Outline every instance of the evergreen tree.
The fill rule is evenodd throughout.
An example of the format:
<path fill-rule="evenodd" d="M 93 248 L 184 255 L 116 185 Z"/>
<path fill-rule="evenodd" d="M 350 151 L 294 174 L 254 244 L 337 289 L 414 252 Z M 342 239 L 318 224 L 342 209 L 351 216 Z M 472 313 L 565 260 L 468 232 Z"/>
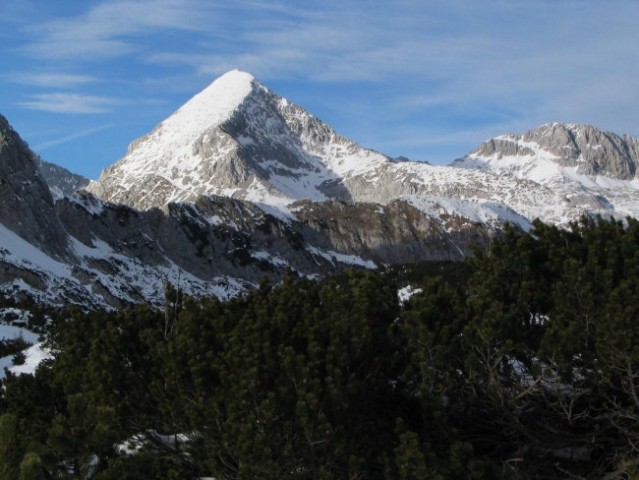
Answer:
<path fill-rule="evenodd" d="M 24 457 L 19 466 L 19 480 L 45 480 L 45 475 L 44 470 L 40 456 L 34 452 L 29 452 Z"/>
<path fill-rule="evenodd" d="M 19 444 L 18 429 L 18 418 L 14 415 L 10 413 L 5 413 L 0 416 L 0 478 L 7 479 L 16 478 L 17 476 L 19 462 L 22 455 Z"/>

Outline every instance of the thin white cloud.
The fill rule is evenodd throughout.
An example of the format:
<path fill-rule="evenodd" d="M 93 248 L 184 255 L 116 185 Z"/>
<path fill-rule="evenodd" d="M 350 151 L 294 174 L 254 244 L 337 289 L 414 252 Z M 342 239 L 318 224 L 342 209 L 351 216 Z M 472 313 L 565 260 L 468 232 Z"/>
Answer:
<path fill-rule="evenodd" d="M 199 14 L 205 4 L 200 0 L 147 0 L 141 1 L 121 0 L 110 2 L 104 2 L 93 7 L 81 15 L 59 19 L 30 27 L 29 32 L 34 39 L 23 48 L 25 52 L 35 57 L 47 59 L 78 60 L 95 60 L 113 58 L 135 51 L 137 47 L 137 36 L 166 29 L 173 30 L 201 30 L 205 28 L 210 17 L 206 12 Z"/>
<path fill-rule="evenodd" d="M 91 135 L 111 128 L 114 126 L 112 124 L 108 124 L 93 128 L 80 131 L 75 133 L 51 140 L 46 141 L 38 144 L 31 148 L 35 151 L 40 152 L 52 147 L 71 142 Z"/>
<path fill-rule="evenodd" d="M 74 114 L 97 114 L 110 112 L 114 106 L 121 102 L 110 98 L 97 96 L 71 93 L 47 93 L 32 95 L 30 100 L 18 103 L 19 106 L 30 109 L 55 113 Z"/>
<path fill-rule="evenodd" d="M 80 86 L 95 82 L 97 79 L 89 75 L 79 74 L 44 72 L 24 72 L 20 73 L 12 73 L 2 76 L 10 82 L 47 88 L 66 88 Z"/>
<path fill-rule="evenodd" d="M 0 23 L 19 23 L 25 18 L 29 18 L 29 16 L 33 14 L 35 7 L 30 1 L 20 0 L 8 1 L 0 2 Z"/>

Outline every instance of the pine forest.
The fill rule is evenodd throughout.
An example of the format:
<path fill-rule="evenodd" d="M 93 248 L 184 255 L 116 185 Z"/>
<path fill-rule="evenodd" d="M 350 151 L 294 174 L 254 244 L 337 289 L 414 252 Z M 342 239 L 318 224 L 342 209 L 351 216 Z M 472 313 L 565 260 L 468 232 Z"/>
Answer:
<path fill-rule="evenodd" d="M 584 219 L 563 230 L 537 221 L 528 233 L 510 227 L 489 246 L 458 262 L 430 262 L 376 270 L 355 270 L 323 280 L 302 279 L 292 271 L 280 285 L 263 281 L 257 289 L 227 301 L 186 297 L 177 285 L 167 285 L 164 310 L 138 305 L 116 311 L 46 311 L 55 320 L 43 330 L 54 357 L 41 363 L 34 375 L 5 374 L 0 401 L 0 479 L 48 479 L 454 479 L 639 478 L 639 221 L 629 218 L 624 221 Z"/>

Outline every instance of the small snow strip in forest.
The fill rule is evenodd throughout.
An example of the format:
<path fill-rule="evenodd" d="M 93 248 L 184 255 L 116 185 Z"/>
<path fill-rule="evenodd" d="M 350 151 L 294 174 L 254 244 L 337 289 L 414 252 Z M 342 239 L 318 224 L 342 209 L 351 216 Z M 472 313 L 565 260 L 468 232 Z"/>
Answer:
<path fill-rule="evenodd" d="M 20 365 L 13 365 L 13 356 L 9 356 L 0 358 L 0 379 L 4 378 L 6 368 L 15 375 L 34 374 L 39 364 L 43 361 L 47 359 L 53 358 L 49 350 L 44 347 L 42 343 L 38 343 L 21 352 L 25 355 L 24 363 Z"/>
<path fill-rule="evenodd" d="M 332 251 L 324 251 L 312 246 L 307 246 L 306 249 L 313 255 L 320 256 L 333 263 L 337 262 L 345 264 L 360 266 L 369 269 L 376 269 L 377 265 L 373 261 L 365 260 L 360 257 L 353 255 L 347 255 Z"/>
<path fill-rule="evenodd" d="M 405 304 L 413 296 L 422 292 L 423 290 L 420 288 L 416 288 L 410 285 L 408 285 L 398 290 L 398 298 L 401 305 Z"/>

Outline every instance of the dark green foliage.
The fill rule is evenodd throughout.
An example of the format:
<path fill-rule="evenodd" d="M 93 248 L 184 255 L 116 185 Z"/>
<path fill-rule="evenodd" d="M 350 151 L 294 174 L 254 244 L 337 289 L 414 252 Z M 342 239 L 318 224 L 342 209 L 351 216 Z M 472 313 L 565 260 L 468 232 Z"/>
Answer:
<path fill-rule="evenodd" d="M 210 452 L 209 468 L 222 478 L 259 478 L 271 475 L 305 478 L 312 471 L 325 478 L 346 475 L 356 465 L 363 463 L 379 470 L 375 440 L 393 432 L 387 426 L 394 418 L 387 415 L 386 403 L 392 402 L 393 396 L 388 374 L 394 367 L 394 355 L 385 343 L 392 339 L 388 330 L 398 314 L 394 288 L 387 286 L 375 275 L 348 275 L 322 285 L 304 281 L 294 283 L 289 277 L 281 287 L 272 288 L 266 284 L 248 296 L 223 306 L 215 303 L 208 307 L 218 311 L 217 315 L 188 308 L 180 319 L 181 325 L 176 340 L 192 339 L 192 331 L 208 331 L 212 336 L 197 346 L 197 356 L 207 357 L 206 367 L 199 363 L 190 372 L 188 390 L 203 401 L 204 407 L 193 411 L 194 421 L 210 426 L 196 439 L 202 452 Z M 364 451 L 356 443 L 369 436 L 372 446 Z M 374 301 L 378 306 L 375 312 L 370 311 Z M 204 326 L 209 322 L 214 322 L 210 329 Z"/>
<path fill-rule="evenodd" d="M 45 471 L 42 465 L 42 461 L 39 455 L 33 452 L 29 452 L 24 457 L 19 467 L 19 480 L 45 480 Z"/>
<path fill-rule="evenodd" d="M 164 313 L 141 307 L 110 313 L 69 312 L 56 322 L 49 341 L 57 355 L 31 376 L 6 376 L 0 406 L 0 468 L 5 478 L 185 479 L 209 476 L 219 479 L 306 478 L 437 479 L 506 478 L 631 478 L 637 474 L 639 425 L 639 222 L 628 218 L 627 222 L 585 220 L 565 230 L 537 223 L 529 234 L 507 229 L 501 239 L 466 262 L 411 265 L 378 273 L 353 271 L 318 283 L 289 276 L 277 287 L 266 282 L 245 296 L 227 302 L 189 299 L 168 285 Z M 421 291 L 401 306 L 396 291 L 409 283 Z"/>
<path fill-rule="evenodd" d="M 13 413 L 5 413 L 0 416 L 0 478 L 4 478 L 8 479 L 17 477 L 17 473 L 19 461 L 21 455 L 19 443 L 18 426 L 18 419 Z"/>
<path fill-rule="evenodd" d="M 12 355 L 18 354 L 31 345 L 19 337 L 14 339 L 8 339 L 0 340 L 0 358 Z"/>
<path fill-rule="evenodd" d="M 13 355 L 12 361 L 13 365 L 17 365 L 16 366 L 24 364 L 26 360 L 26 356 L 23 351 L 19 351 Z"/>

